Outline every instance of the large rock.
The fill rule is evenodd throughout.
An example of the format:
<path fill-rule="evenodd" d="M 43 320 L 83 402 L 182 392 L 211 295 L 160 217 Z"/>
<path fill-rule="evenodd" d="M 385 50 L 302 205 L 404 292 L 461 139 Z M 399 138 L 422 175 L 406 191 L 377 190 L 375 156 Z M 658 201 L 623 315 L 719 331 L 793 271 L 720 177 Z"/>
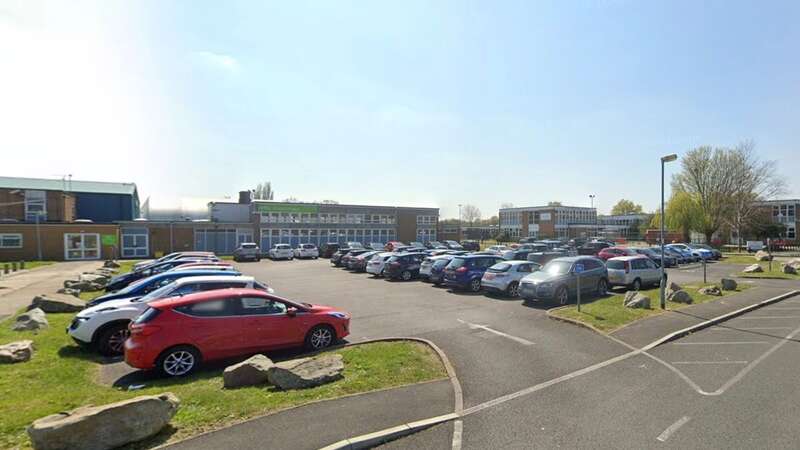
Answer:
<path fill-rule="evenodd" d="M 338 380 L 343 377 L 344 363 L 340 354 L 327 354 L 317 357 L 303 358 L 277 363 L 268 370 L 268 379 L 270 383 L 284 390 L 309 388 Z"/>
<path fill-rule="evenodd" d="M 69 449 L 100 450 L 110 449 L 144 439 L 157 433 L 169 422 L 179 408 L 179 399 L 173 394 L 168 392 L 157 396 L 142 396 L 101 406 L 85 406 L 66 412 L 55 414 L 38 419 L 26 429 L 35 450 L 65 450 Z"/>
<path fill-rule="evenodd" d="M 672 302 L 679 303 L 690 304 L 693 300 L 689 293 L 683 290 L 673 291 L 669 292 L 667 299 Z"/>
<path fill-rule="evenodd" d="M 754 264 L 747 267 L 742 271 L 745 273 L 759 273 L 763 272 L 763 268 L 758 264 Z"/>
<path fill-rule="evenodd" d="M 28 308 L 30 310 L 35 308 L 39 308 L 47 313 L 58 313 L 75 312 L 80 311 L 86 307 L 85 303 L 79 299 L 71 295 L 61 294 L 55 293 L 57 294 L 43 294 L 34 297 L 31 304 Z"/>
<path fill-rule="evenodd" d="M 722 290 L 718 287 L 714 285 L 712 286 L 708 286 L 698 289 L 698 293 L 703 295 L 718 296 L 722 296 Z"/>
<path fill-rule="evenodd" d="M 4 345 L 0 345 L 0 364 L 23 362 L 28 361 L 32 357 L 34 348 L 33 345 L 33 341 L 29 340 L 23 340 L 19 341 L 15 341 Z"/>
<path fill-rule="evenodd" d="M 107 284 L 110 278 L 106 275 L 94 273 L 84 273 L 79 276 L 79 281 L 91 283 L 95 283 L 103 285 Z"/>
<path fill-rule="evenodd" d="M 763 250 L 759 250 L 759 251 L 755 253 L 754 258 L 758 261 L 769 261 L 772 259 L 771 255 L 767 252 Z"/>
<path fill-rule="evenodd" d="M 98 291 L 104 289 L 104 285 L 99 283 L 87 281 L 75 280 L 65 280 L 63 284 L 65 288 L 70 288 L 79 290 L 82 292 L 86 291 L 91 292 Z"/>
<path fill-rule="evenodd" d="M 791 259 L 785 264 L 791 266 L 797 270 L 800 271 L 800 258 L 794 258 L 792 259 Z"/>
<path fill-rule="evenodd" d="M 46 318 L 45 313 L 41 308 L 34 308 L 18 316 L 13 326 L 13 331 L 31 331 L 46 328 L 50 325 L 49 324 Z"/>
<path fill-rule="evenodd" d="M 676 283 L 674 282 L 670 282 L 667 289 L 669 291 L 678 291 L 682 290 L 682 287 Z"/>
<path fill-rule="evenodd" d="M 223 373 L 224 388 L 233 388 L 268 383 L 268 371 L 274 364 L 268 357 L 258 354 L 244 361 L 226 368 Z"/>
<path fill-rule="evenodd" d="M 783 273 L 788 274 L 798 274 L 798 269 L 793 266 L 788 264 L 783 264 L 782 269 Z"/>
<path fill-rule="evenodd" d="M 650 299 L 646 296 L 636 291 L 628 291 L 625 296 L 623 303 L 625 307 L 632 308 L 639 308 L 650 309 Z"/>
<path fill-rule="evenodd" d="M 71 295 L 75 297 L 79 297 L 81 292 L 81 291 L 77 289 L 67 288 L 60 288 L 60 289 L 56 291 L 56 292 L 60 294 Z"/>
<path fill-rule="evenodd" d="M 106 260 L 103 265 L 104 268 L 111 268 L 115 269 L 120 267 L 120 264 L 113 260 Z"/>
<path fill-rule="evenodd" d="M 721 280 L 721 286 L 722 290 L 730 291 L 734 291 L 736 290 L 738 286 L 736 281 L 731 279 L 723 278 Z"/>

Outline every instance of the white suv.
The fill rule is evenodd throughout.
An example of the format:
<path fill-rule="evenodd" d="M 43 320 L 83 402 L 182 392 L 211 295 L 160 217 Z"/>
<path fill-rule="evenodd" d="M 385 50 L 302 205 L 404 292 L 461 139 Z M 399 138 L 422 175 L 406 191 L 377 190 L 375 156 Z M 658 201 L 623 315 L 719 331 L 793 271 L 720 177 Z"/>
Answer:
<path fill-rule="evenodd" d="M 123 353 L 123 345 L 128 336 L 128 326 L 131 321 L 148 308 L 147 304 L 151 301 L 167 297 L 178 296 L 201 291 L 231 288 L 253 288 L 273 292 L 271 288 L 249 276 L 226 276 L 201 276 L 180 278 L 142 297 L 125 298 L 108 301 L 80 311 L 67 329 L 68 334 L 78 343 L 82 345 L 91 346 L 104 355 L 115 355 Z"/>
<path fill-rule="evenodd" d="M 296 248 L 294 250 L 294 257 L 299 258 L 310 258 L 317 259 L 319 256 L 319 251 L 315 244 L 301 244 Z"/>
<path fill-rule="evenodd" d="M 270 259 L 287 259 L 291 260 L 294 256 L 293 250 L 289 244 L 275 244 L 268 252 Z"/>
<path fill-rule="evenodd" d="M 386 261 L 391 257 L 396 255 L 391 252 L 384 252 L 378 254 L 372 258 L 367 262 L 366 272 L 373 274 L 375 276 L 383 276 L 383 270 L 385 267 Z"/>

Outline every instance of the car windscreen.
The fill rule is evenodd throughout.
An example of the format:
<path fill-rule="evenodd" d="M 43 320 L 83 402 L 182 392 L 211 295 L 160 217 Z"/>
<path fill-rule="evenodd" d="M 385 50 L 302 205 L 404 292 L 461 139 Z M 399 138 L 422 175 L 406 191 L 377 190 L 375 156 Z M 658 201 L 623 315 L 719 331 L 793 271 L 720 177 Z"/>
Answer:
<path fill-rule="evenodd" d="M 400 257 L 396 256 L 392 256 L 387 260 L 387 264 L 388 263 L 396 262 L 400 260 Z"/>
<path fill-rule="evenodd" d="M 241 244 L 241 248 L 248 249 L 253 249 L 257 247 L 257 245 L 255 244 Z"/>
<path fill-rule="evenodd" d="M 493 273 L 497 273 L 506 272 L 511 268 L 511 264 L 505 263 L 497 263 L 490 267 L 489 267 L 488 271 Z"/>
<path fill-rule="evenodd" d="M 449 264 L 451 260 L 449 259 L 442 259 L 434 261 L 433 266 L 433 267 L 440 268 L 445 266 Z"/>
<path fill-rule="evenodd" d="M 276 245 L 276 249 L 282 249 L 280 250 L 290 249 L 291 247 L 287 244 L 278 244 L 280 245 Z"/>
<path fill-rule="evenodd" d="M 147 302 L 154 299 L 160 298 L 165 296 L 174 289 L 176 285 L 175 281 L 159 288 L 140 298 L 138 301 L 143 302 Z"/>
<path fill-rule="evenodd" d="M 555 260 L 547 263 L 542 269 L 542 271 L 550 275 L 562 275 L 568 273 L 571 266 L 571 263 L 567 261 L 555 261 Z"/>
<path fill-rule="evenodd" d="M 625 266 L 625 262 L 618 260 L 610 260 L 608 261 L 607 262 L 607 267 L 608 269 L 617 270 L 624 270 Z"/>

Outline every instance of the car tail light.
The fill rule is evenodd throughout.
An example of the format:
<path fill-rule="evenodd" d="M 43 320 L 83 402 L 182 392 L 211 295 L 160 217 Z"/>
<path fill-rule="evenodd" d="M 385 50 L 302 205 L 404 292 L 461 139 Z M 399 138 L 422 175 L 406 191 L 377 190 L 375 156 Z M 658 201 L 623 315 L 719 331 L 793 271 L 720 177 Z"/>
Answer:
<path fill-rule="evenodd" d="M 467 268 L 464 266 L 458 268 L 454 271 L 457 273 L 465 273 L 467 272 Z"/>
<path fill-rule="evenodd" d="M 131 335 L 142 336 L 149 336 L 156 333 L 161 330 L 161 327 L 152 325 L 148 325 L 132 324 L 129 328 Z"/>

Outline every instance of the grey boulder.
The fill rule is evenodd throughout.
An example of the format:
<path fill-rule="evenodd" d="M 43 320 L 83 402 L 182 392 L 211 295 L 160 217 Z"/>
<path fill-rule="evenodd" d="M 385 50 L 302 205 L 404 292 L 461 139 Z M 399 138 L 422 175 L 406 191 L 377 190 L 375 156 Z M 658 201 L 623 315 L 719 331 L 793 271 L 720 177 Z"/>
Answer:
<path fill-rule="evenodd" d="M 758 261 L 769 261 L 773 258 L 771 256 L 768 252 L 761 250 L 759 250 L 759 251 L 755 253 L 754 258 Z"/>
<path fill-rule="evenodd" d="M 632 308 L 639 308 L 650 309 L 650 298 L 636 291 L 628 291 L 625 296 L 623 303 L 625 307 Z"/>
<path fill-rule="evenodd" d="M 115 269 L 120 267 L 119 263 L 113 260 L 106 260 L 103 265 L 104 268 L 110 268 Z"/>
<path fill-rule="evenodd" d="M 672 302 L 679 303 L 690 304 L 693 300 L 689 293 L 683 290 L 679 290 L 675 291 L 671 291 L 666 299 Z"/>
<path fill-rule="evenodd" d="M 791 266 L 797 270 L 799 270 L 800 272 L 800 258 L 795 258 L 791 259 L 785 264 Z"/>
<path fill-rule="evenodd" d="M 263 384 L 268 382 L 268 371 L 274 364 L 268 357 L 258 354 L 240 363 L 226 367 L 223 373 L 224 388 L 233 388 Z"/>
<path fill-rule="evenodd" d="M 42 294 L 34 297 L 31 304 L 28 308 L 29 309 L 39 308 L 47 313 L 63 313 L 80 311 L 86 307 L 85 303 L 79 299 L 71 295 L 61 294 Z"/>
<path fill-rule="evenodd" d="M 41 308 L 34 308 L 18 316 L 13 326 L 13 331 L 33 331 L 49 327 L 49 324 L 46 318 L 45 313 Z"/>
<path fill-rule="evenodd" d="M 60 289 L 56 291 L 56 292 L 60 294 L 71 295 L 75 297 L 79 297 L 81 291 L 77 289 L 69 288 L 60 288 Z"/>
<path fill-rule="evenodd" d="M 284 390 L 310 388 L 338 380 L 343 377 L 344 364 L 341 354 L 328 354 L 323 356 L 296 359 L 278 363 L 268 369 L 268 378 L 270 383 Z"/>
<path fill-rule="evenodd" d="M 738 286 L 736 281 L 731 279 L 724 278 L 722 279 L 721 280 L 721 286 L 722 290 L 732 291 L 736 290 Z"/>
<path fill-rule="evenodd" d="M 38 419 L 26 429 L 35 450 L 64 450 L 69 449 L 102 450 L 114 448 L 149 437 L 157 433 L 167 424 L 177 411 L 180 402 L 174 394 L 168 392 L 157 396 L 144 396 L 100 406 L 85 406 L 66 412 L 55 414 Z"/>
<path fill-rule="evenodd" d="M 703 295 L 718 296 L 722 296 L 722 292 L 720 288 L 714 285 L 715 286 L 708 286 L 698 289 L 698 293 Z"/>
<path fill-rule="evenodd" d="M 109 280 L 110 277 L 102 274 L 92 273 L 84 273 L 79 276 L 79 281 L 83 282 L 94 283 L 105 285 Z"/>
<path fill-rule="evenodd" d="M 15 341 L 4 345 L 0 345 L 0 364 L 24 362 L 28 361 L 32 357 L 34 349 L 32 340 L 22 340 L 20 341 Z"/>
<path fill-rule="evenodd" d="M 105 285 L 95 282 L 76 280 L 64 280 L 64 288 L 70 288 L 79 290 L 82 292 L 86 291 L 91 292 L 102 290 Z"/>
<path fill-rule="evenodd" d="M 798 274 L 798 269 L 793 266 L 789 264 L 783 264 L 782 269 L 783 273 L 788 274 Z"/>
<path fill-rule="evenodd" d="M 763 268 L 758 264 L 754 264 L 747 267 L 742 271 L 745 273 L 759 273 L 763 272 Z"/>

